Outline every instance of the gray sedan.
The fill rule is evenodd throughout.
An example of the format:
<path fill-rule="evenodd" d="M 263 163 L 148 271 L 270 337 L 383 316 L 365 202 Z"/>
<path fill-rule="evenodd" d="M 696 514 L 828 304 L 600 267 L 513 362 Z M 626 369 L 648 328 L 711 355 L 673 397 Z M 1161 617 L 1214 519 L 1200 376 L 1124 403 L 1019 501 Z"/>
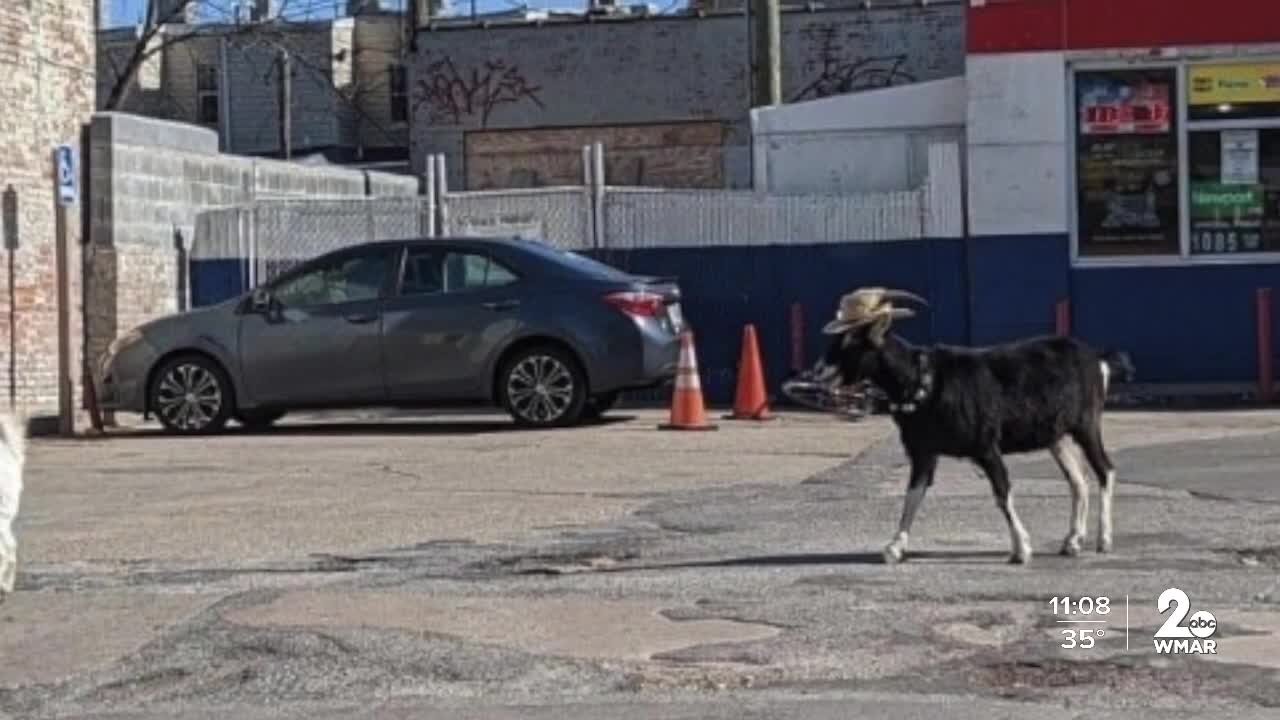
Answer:
<path fill-rule="evenodd" d="M 232 419 L 248 426 L 267 426 L 291 410 L 369 407 L 423 407 L 483 403 L 501 405 L 522 425 L 565 426 L 606 411 L 624 390 L 656 387 L 674 378 L 683 323 L 678 285 L 670 279 L 634 276 L 576 253 L 561 251 L 536 240 L 456 238 L 369 243 L 326 254 L 298 266 L 265 285 L 223 303 L 153 320 L 117 338 L 102 361 L 97 380 L 101 409 L 154 415 L 168 431 L 187 434 L 216 431 Z"/>

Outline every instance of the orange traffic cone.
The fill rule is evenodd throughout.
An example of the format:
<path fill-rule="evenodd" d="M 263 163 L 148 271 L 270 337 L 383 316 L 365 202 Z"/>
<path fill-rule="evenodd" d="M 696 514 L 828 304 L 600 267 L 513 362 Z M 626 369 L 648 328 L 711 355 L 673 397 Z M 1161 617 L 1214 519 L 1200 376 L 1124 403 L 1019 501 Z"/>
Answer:
<path fill-rule="evenodd" d="M 717 426 L 708 422 L 699 377 L 692 331 L 685 331 L 681 337 L 681 348 L 679 357 L 669 423 L 658 425 L 659 429 L 672 430 L 716 430 Z"/>
<path fill-rule="evenodd" d="M 773 419 L 768 407 L 763 368 L 754 324 L 748 324 L 744 327 L 742 351 L 739 366 L 738 381 L 733 412 L 725 417 L 729 419 L 765 421 Z"/>

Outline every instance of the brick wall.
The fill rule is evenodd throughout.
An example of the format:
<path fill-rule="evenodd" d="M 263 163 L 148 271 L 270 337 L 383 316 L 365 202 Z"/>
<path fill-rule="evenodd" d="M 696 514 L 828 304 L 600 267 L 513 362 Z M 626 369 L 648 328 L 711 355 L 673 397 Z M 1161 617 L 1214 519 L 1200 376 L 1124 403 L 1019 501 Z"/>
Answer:
<path fill-rule="evenodd" d="M 410 80 L 413 127 L 411 132 L 413 167 L 420 171 L 429 152 L 447 154 L 450 186 L 458 189 L 467 178 L 465 137 L 468 132 L 710 121 L 723 123 L 723 177 L 728 187 L 750 187 L 749 72 L 750 38 L 741 15 L 697 16 L 462 27 L 419 32 Z M 880 87 L 957 76 L 964 72 L 964 2 L 942 2 L 922 7 L 823 10 L 783 12 L 781 25 L 783 99 L 794 102 Z"/>
<path fill-rule="evenodd" d="M 81 126 L 94 108 L 93 4 L 91 0 L 32 0 L 0 3 L 0 194 L 9 210 L 4 234 L 7 240 L 16 232 L 18 248 L 4 251 L 5 270 L 0 270 L 0 404 L 7 406 L 10 398 L 36 417 L 57 411 L 59 392 L 57 381 L 58 337 L 52 157 L 52 146 L 62 143 L 79 144 Z M 80 259 L 80 211 L 74 206 L 68 213 L 72 356 L 73 373 L 78 368 L 81 306 Z"/>
<path fill-rule="evenodd" d="M 467 188 L 477 190 L 514 187 L 577 185 L 583 182 L 581 147 L 588 144 L 601 142 L 605 150 L 605 176 L 607 184 L 683 188 L 724 188 L 723 161 L 723 124 L 715 121 L 644 125 L 549 129 L 473 131 L 465 135 Z"/>

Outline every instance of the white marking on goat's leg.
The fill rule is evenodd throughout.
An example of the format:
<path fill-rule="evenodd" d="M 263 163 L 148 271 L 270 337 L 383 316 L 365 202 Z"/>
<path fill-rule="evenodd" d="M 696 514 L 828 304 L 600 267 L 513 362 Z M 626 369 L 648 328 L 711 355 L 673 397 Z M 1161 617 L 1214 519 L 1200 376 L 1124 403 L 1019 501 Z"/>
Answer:
<path fill-rule="evenodd" d="M 1104 360 L 1100 362 L 1100 367 L 1102 378 L 1103 395 L 1105 396 L 1108 392 L 1109 384 L 1110 369 L 1108 363 Z"/>
<path fill-rule="evenodd" d="M 0 528 L 0 597 L 9 593 L 13 592 L 16 578 L 17 560 L 17 544 L 10 528 L 3 524 Z"/>
<path fill-rule="evenodd" d="M 1097 550 L 1101 553 L 1110 553 L 1113 546 L 1112 502 L 1116 479 L 1115 469 L 1109 469 L 1106 473 L 1100 492 L 1099 530 Z"/>
<path fill-rule="evenodd" d="M 1012 555 L 1009 563 L 1022 564 L 1028 564 L 1031 560 L 1032 552 L 1028 533 L 1019 518 L 1014 507 L 1012 491 L 1011 490 L 1002 498 L 997 497 L 997 504 L 1006 517 L 1011 535 Z"/>
<path fill-rule="evenodd" d="M 1072 556 L 1078 555 L 1087 532 L 1088 489 L 1079 452 L 1065 436 L 1051 446 L 1050 451 L 1070 485 L 1072 501 L 1072 513 L 1069 533 L 1065 539 L 1060 554 Z"/>
<path fill-rule="evenodd" d="M 906 494 L 898 531 L 892 540 L 884 549 L 884 557 L 886 562 L 891 564 L 901 561 L 907 547 L 911 525 L 927 490 L 927 484 L 923 483 L 913 483 Z"/>

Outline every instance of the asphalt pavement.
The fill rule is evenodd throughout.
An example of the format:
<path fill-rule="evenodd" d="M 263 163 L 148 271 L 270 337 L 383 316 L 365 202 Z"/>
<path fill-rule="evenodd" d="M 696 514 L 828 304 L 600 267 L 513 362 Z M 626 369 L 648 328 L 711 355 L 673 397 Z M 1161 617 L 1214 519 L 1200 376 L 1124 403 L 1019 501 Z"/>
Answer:
<path fill-rule="evenodd" d="M 1044 717 L 1275 717 L 1280 698 L 1280 412 L 1128 412 L 1109 415 L 1105 434 L 1119 473 L 1114 553 L 1057 556 L 1070 514 L 1067 485 L 1043 453 L 1011 460 L 1017 502 L 1037 553 L 1028 567 L 1007 565 L 1008 535 L 985 480 L 968 464 L 945 461 L 916 522 L 906 563 L 886 567 L 879 553 L 896 528 L 906 467 L 891 424 L 879 417 L 856 423 L 802 413 L 759 424 L 720 420 L 718 433 L 660 433 L 661 413 L 625 410 L 597 427 L 551 432 L 514 431 L 499 417 L 291 423 L 274 432 L 185 441 L 135 431 L 95 441 L 36 441 L 19 530 L 23 561 L 18 590 L 0 609 L 0 712 L 16 717 L 611 718 Z M 1184 591 L 1194 611 L 1214 613 L 1216 655 L 1157 654 L 1153 636 L 1169 615 L 1158 612 L 1157 598 L 1170 587 Z M 1054 614 L 1054 597 L 1090 598 L 1093 614 Z M 1064 648 L 1064 630 L 1089 629 L 1089 647 Z M 1097 492 L 1091 502 L 1090 538 L 1096 530 Z"/>

